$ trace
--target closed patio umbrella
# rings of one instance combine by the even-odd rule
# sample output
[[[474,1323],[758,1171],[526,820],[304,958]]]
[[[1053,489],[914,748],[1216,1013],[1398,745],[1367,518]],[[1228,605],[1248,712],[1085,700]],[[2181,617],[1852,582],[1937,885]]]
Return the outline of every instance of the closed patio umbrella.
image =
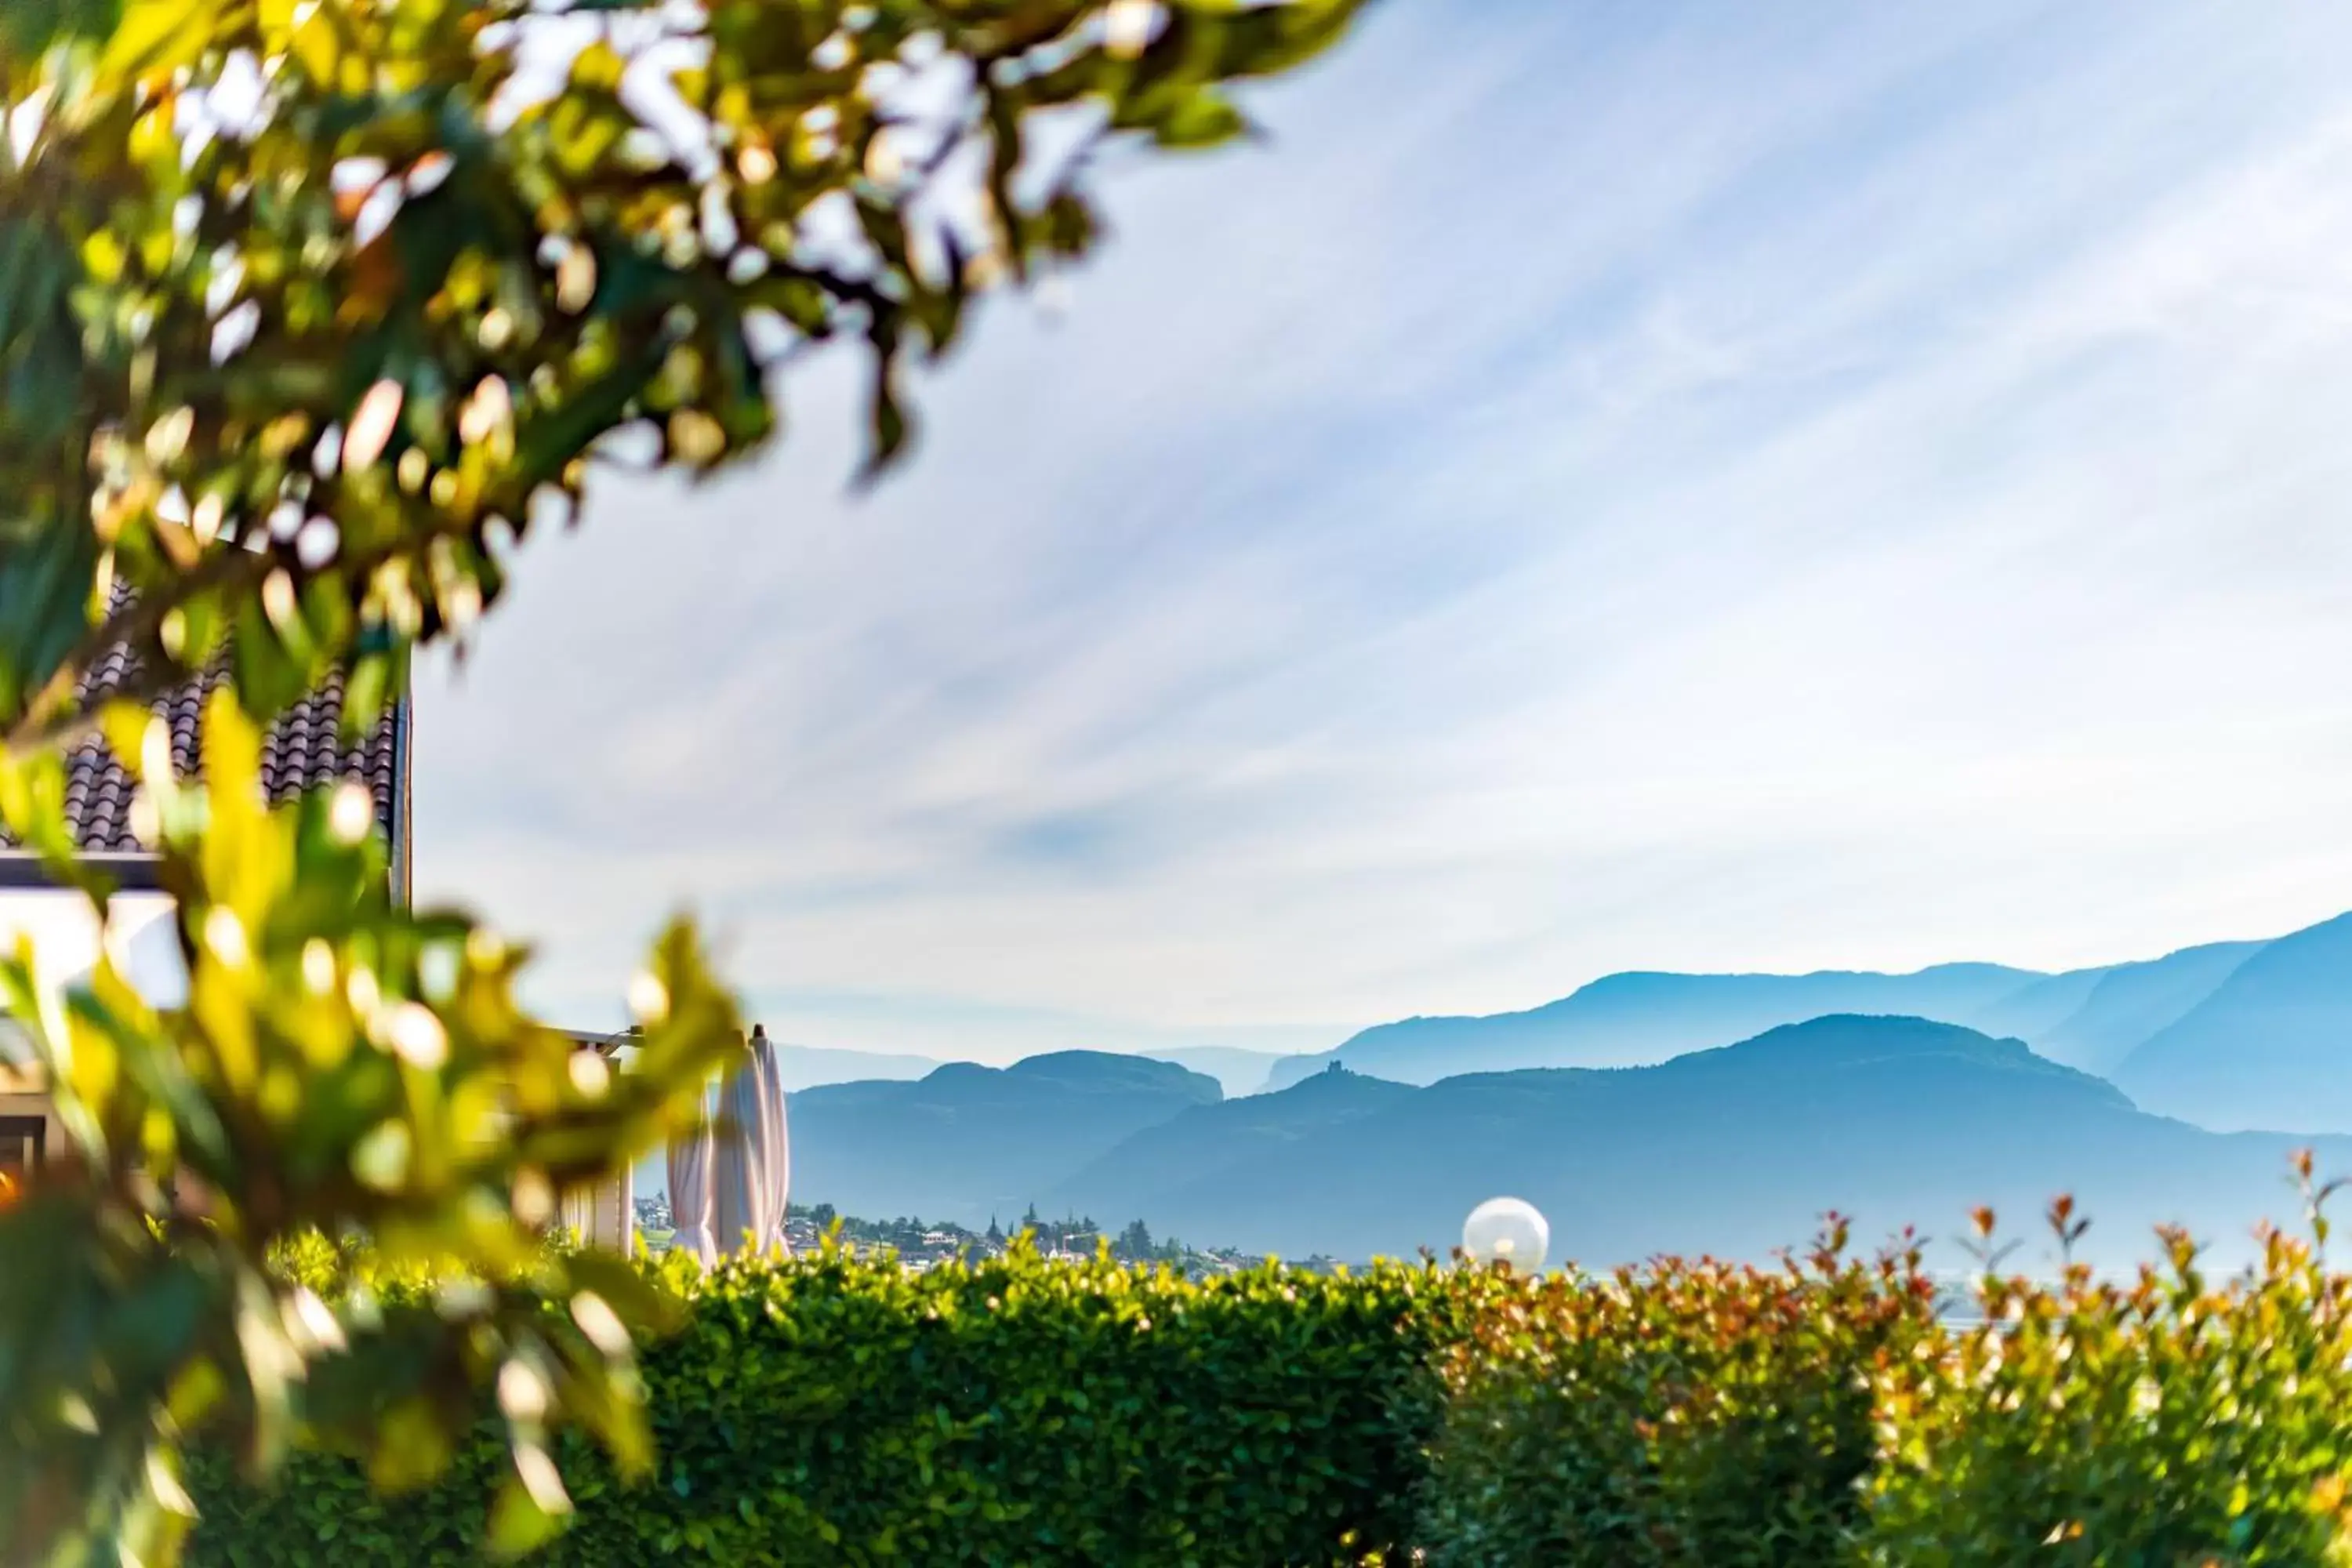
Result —
[[[720,1254],[764,1251],[769,1237],[764,1163],[769,1121],[755,1057],[748,1048],[740,1055],[720,1088],[711,1173],[711,1230]]]
[[[779,1057],[773,1040],[766,1035],[763,1026],[755,1025],[751,1047],[763,1108],[762,1183],[764,1191],[764,1242],[785,1247],[784,1229],[790,1186],[790,1147],[786,1098]]]
[[[713,1133],[707,1118],[695,1131],[669,1145],[667,1165],[667,1182],[675,1228],[673,1246],[685,1248],[706,1265],[715,1262],[712,1176],[715,1152]]]

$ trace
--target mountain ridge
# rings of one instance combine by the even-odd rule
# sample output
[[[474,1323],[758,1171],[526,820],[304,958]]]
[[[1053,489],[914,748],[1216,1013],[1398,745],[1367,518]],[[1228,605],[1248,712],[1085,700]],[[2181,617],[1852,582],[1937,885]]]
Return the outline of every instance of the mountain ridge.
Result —
[[[1328,1050],[1274,1063],[1265,1087],[1278,1091],[1337,1061],[1355,1070],[1423,1085],[1467,1072],[1533,1067],[1643,1065],[1786,1024],[1843,1013],[1922,1016],[2024,1039],[2041,1055],[2096,1072],[2111,1073],[2140,1045],[2197,1008],[2252,957],[2286,938],[2199,943],[2154,958],[2050,973],[1980,962],[1942,963],[1904,973],[1828,969],[1797,974],[1702,973],[1639,969],[1603,975],[1559,998],[1531,1007],[1488,1015],[1417,1015],[1368,1026]],[[2352,1023],[2352,974],[2347,974],[2340,1005]]]
[[[2352,1125],[2352,912],[2271,942],[2236,964],[2210,994],[2124,1056],[2115,1073],[2120,1085],[2152,1106],[2224,1130],[2336,1131]]]
[[[911,1215],[978,1226],[995,1215],[1016,1215],[1074,1162],[1101,1152],[1129,1134],[1223,1096],[1215,1079],[1171,1063],[1118,1053],[1064,1051],[1029,1058],[1003,1068],[951,1061],[915,1082],[872,1081],[824,1086],[788,1096],[794,1201],[828,1201],[843,1211],[880,1217]]]
[[[1244,1095],[1162,1057],[1065,1051],[998,1068],[945,1063],[917,1082],[838,1085],[794,1095],[795,1192],[857,1213],[930,1215],[973,1224],[1038,1203],[1214,1244],[1345,1256],[1447,1244],[1462,1208],[1507,1190],[1551,1206],[1565,1246],[1591,1261],[1664,1248],[1744,1252],[1800,1242],[1819,1210],[1837,1205],[1871,1226],[1950,1226],[1977,1202],[2027,1214],[2068,1189],[2103,1223],[2099,1247],[2166,1219],[2238,1247],[2255,1215],[2297,1212],[2278,1183],[2291,1145],[2323,1145],[2330,1171],[2352,1170],[2352,931],[2348,914],[2273,940],[2195,944],[2155,959],[2045,973],[1991,964],[1942,964],[1900,975],[1830,969],[1795,977],[1626,971],[1537,1008],[1486,1017],[1418,1016],[1361,1030],[1331,1052],[1275,1061],[1271,1090]]]
[[[2088,1253],[2116,1263],[2149,1256],[2151,1226],[2184,1222],[2224,1256],[2246,1252],[2256,1218],[2294,1219],[2296,1204],[2283,1182],[2294,1138],[2211,1132],[2138,1110],[2116,1087],[2008,1041],[1930,1020],[1833,1016],[1644,1068],[1540,1068],[1465,1075],[1425,1087],[1391,1086],[1349,1116],[1292,1116],[1284,1102],[1318,1083],[1187,1113],[1181,1140],[1154,1130],[1111,1150],[1048,1194],[1060,1206],[1149,1221],[1157,1232],[1281,1252],[1356,1258],[1449,1245],[1467,1208],[1501,1192],[1528,1198],[1552,1219],[1559,1255],[1601,1266],[1670,1250],[1759,1258],[1803,1240],[1826,1208],[1853,1215],[1864,1237],[1911,1226],[1953,1237],[1975,1204],[1991,1203],[2019,1235],[2057,1192],[2072,1191],[2099,1225]],[[2352,1170],[2352,1138],[2318,1141],[2328,1167]],[[1171,1144],[1201,1151],[1190,1166],[1163,1157]],[[1149,1140],[1163,1156],[1146,1163],[1134,1151]],[[1227,1135],[1244,1119],[1258,1123],[1245,1137]],[[1947,1240],[1942,1263],[1966,1261]]]
[[[1625,971],[1599,977],[1564,997],[1530,1008],[1498,1015],[1417,1016],[1365,1028],[1331,1051],[1278,1065],[1268,1086],[1279,1089],[1336,1059],[1354,1069],[1424,1084],[1465,1071],[1504,1070],[1523,1067],[1642,1065],[1804,1019],[1851,1012],[1927,1016],[1974,1012],[2050,975],[1999,964],[1964,963],[1934,965],[1905,973],[1826,969],[1793,975],[1762,973],[1689,974],[1665,971]]]

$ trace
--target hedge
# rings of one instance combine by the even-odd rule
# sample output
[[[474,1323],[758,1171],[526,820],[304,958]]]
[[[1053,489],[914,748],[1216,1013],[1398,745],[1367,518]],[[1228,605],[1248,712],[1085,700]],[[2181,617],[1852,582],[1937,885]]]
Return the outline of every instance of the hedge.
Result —
[[[2166,1259],[2125,1280],[2099,1280],[2077,1265],[2052,1289],[2012,1279],[1987,1282],[1985,1325],[1956,1338],[1933,1360],[1881,1373],[1874,1393],[1882,1437],[1867,1499],[1870,1530],[1857,1555],[1872,1568],[1958,1568],[2025,1562],[2062,1568],[2113,1563],[2223,1568],[2352,1564],[2352,1280],[2322,1267],[2316,1248],[2273,1233],[2252,1272],[2217,1282],[2199,1268],[2196,1247],[2177,1232],[2166,1237]]]
[[[1832,1228],[1808,1256],[1776,1270],[1675,1258],[1596,1282],[1559,1277],[1498,1300],[1481,1315],[1475,1334],[1443,1355],[1451,1400],[1429,1479],[1422,1535],[1433,1568],[1747,1568],[1834,1562],[1853,1540],[1863,1509],[1858,1485],[1873,1464],[1872,1387],[1862,1373],[1905,1367],[1936,1333],[1935,1288],[1909,1247],[1864,1263],[1845,1256],[1843,1229]]]
[[[621,1488],[595,1456],[575,1447],[561,1457],[578,1507],[570,1530],[539,1558],[550,1563],[635,1565],[668,1558],[733,1564],[1023,1563],[1320,1564],[1363,1562],[1406,1541],[1440,1396],[1433,1353],[1466,1331],[1476,1300],[1500,1288],[1496,1278],[1394,1264],[1338,1276],[1270,1267],[1204,1283],[1109,1262],[1051,1263],[1024,1249],[1003,1258],[918,1273],[834,1251],[776,1264],[727,1264],[697,1289],[688,1331],[648,1348],[643,1370],[660,1459],[651,1486]],[[418,1494],[376,1498],[355,1466],[330,1455],[301,1455],[270,1492],[246,1491],[217,1456],[200,1456],[190,1485],[203,1516],[188,1557],[193,1565],[440,1564],[478,1562],[488,1496],[504,1454],[488,1429],[446,1479]]]
[[[920,1274],[839,1254],[722,1268],[694,1290],[688,1330],[648,1349],[644,1372],[661,1458],[650,1484],[622,1488],[589,1452],[563,1457],[579,1510],[570,1530],[536,1560],[556,1564],[1343,1564],[1705,1568],[1987,1568],[2020,1563],[2163,1568],[2352,1564],[2352,1281],[2326,1270],[2314,1247],[2274,1236],[2258,1269],[2215,1282],[2176,1235],[2162,1263],[2116,1282],[2072,1268],[2053,1285],[1986,1274],[1979,1327],[1939,1326],[1916,1252],[1852,1261],[1839,1235],[1777,1270],[1668,1260],[1605,1278],[1514,1281],[1495,1274],[1392,1264],[1338,1276],[1270,1267],[1206,1284],[1108,1262],[1046,1263],[1032,1252]],[[205,1565],[473,1563],[502,1452],[488,1431],[440,1483],[385,1500],[340,1458],[303,1454],[274,1491],[244,1490],[218,1455],[199,1452],[190,1485],[203,1513],[190,1561]]]

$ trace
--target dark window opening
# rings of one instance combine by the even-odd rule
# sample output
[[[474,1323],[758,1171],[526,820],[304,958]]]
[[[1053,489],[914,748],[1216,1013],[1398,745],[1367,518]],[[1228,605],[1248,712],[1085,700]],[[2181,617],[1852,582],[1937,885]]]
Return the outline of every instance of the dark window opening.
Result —
[[[42,1117],[0,1116],[0,1203],[22,1190],[27,1180],[37,1173],[45,1156],[45,1121]]]

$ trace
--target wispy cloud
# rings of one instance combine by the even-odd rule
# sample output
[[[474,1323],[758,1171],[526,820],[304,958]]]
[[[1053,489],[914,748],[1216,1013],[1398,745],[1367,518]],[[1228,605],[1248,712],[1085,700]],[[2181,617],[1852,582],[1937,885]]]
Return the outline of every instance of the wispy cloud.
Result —
[[[2347,902],[2352,533],[2341,525],[2352,408],[2352,93],[2337,70],[2352,13],[2149,5],[2129,26],[2059,4],[1894,10],[1595,5],[1390,7],[1331,66],[1264,100],[1273,151],[1123,173],[1113,187],[1119,237],[1055,325],[1003,309],[925,398],[926,444],[913,469],[866,501],[845,500],[856,388],[839,365],[794,388],[795,436],[776,459],[709,489],[612,485],[582,535],[540,542],[472,661],[422,700],[419,869],[545,939],[541,993],[574,1014],[610,1007],[643,933],[672,902],[710,911],[745,987],[832,1038],[947,1052],[1260,1030],[1298,1040],[1402,1012],[1519,1006],[1612,967],[2089,960],[2288,926]]]

